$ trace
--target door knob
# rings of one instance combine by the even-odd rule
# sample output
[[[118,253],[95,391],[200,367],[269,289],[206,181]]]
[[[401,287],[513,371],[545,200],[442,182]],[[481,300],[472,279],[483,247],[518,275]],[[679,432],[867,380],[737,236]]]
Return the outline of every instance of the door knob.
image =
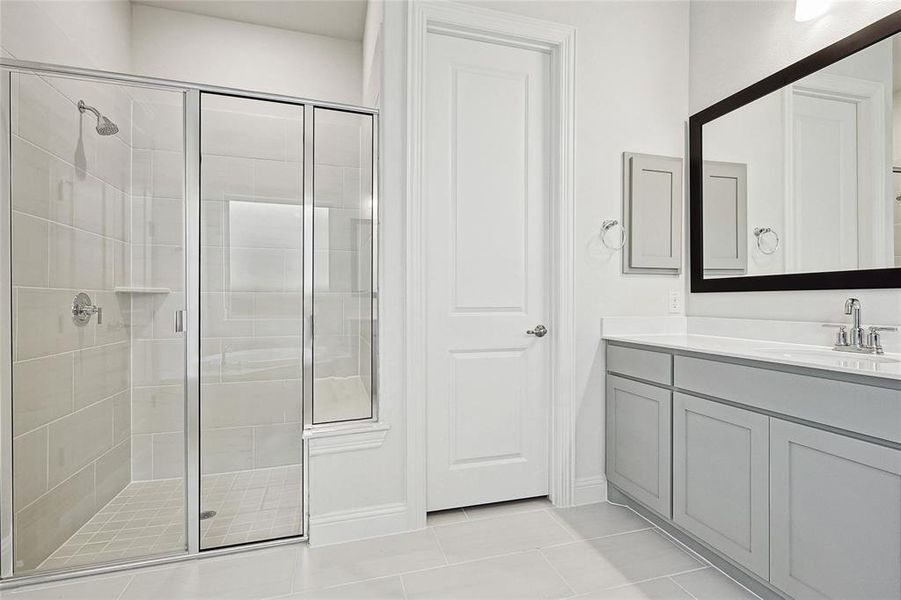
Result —
[[[544,325],[540,324],[534,327],[534,329],[527,330],[526,333],[530,335],[533,335],[540,338],[543,337],[548,333],[548,329]]]

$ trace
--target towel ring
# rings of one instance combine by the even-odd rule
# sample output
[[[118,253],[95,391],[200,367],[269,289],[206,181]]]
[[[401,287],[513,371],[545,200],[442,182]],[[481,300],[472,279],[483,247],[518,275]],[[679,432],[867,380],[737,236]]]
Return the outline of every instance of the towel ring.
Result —
[[[756,238],[756,241],[758,248],[763,254],[770,255],[774,254],[779,247],[780,243],[780,239],[777,233],[771,227],[756,227],[753,231]],[[767,234],[771,234],[774,242],[771,248],[767,249],[764,246],[761,242],[762,238]]]
[[[624,247],[626,240],[626,235],[625,231],[620,224],[618,220],[603,220],[601,227],[600,237],[604,246],[611,250],[619,250]],[[607,242],[607,235],[610,229],[618,226],[620,227],[620,239],[617,245],[612,245]]]

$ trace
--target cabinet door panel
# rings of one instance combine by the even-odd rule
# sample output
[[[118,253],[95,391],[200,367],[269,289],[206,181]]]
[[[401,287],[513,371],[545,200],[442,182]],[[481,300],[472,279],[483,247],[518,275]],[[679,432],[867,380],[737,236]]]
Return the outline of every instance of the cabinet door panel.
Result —
[[[769,566],[768,545],[768,418],[763,415],[683,394],[675,393],[673,400],[673,517],[675,522],[735,561],[764,578],[768,577]]]
[[[771,419],[771,582],[798,600],[817,599],[901,599],[901,451],[787,422]]]
[[[614,484],[650,508],[670,519],[671,513],[671,482],[670,478],[671,438],[670,422],[671,414],[671,392],[654,386],[614,376],[608,374],[606,399],[607,421],[607,477]]]

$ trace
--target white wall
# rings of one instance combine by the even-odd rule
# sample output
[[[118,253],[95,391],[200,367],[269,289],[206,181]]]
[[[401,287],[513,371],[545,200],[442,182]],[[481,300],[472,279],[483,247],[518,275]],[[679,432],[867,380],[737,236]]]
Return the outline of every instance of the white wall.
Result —
[[[19,59],[122,72],[130,71],[130,37],[131,3],[119,0],[111,0],[51,2],[28,0],[3,0],[0,4],[0,45],[6,55]]]
[[[132,10],[132,51],[134,72],[144,75],[355,104],[361,102],[362,50],[360,42],[302,33],[136,4]]]
[[[901,8],[901,2],[880,0],[835,2],[824,17],[805,23],[796,23],[793,18],[794,2],[722,2],[707,0],[693,0],[690,11],[690,81],[689,96],[691,112],[696,112],[735,92]],[[895,290],[862,290],[689,294],[687,305],[688,315],[812,321],[832,321],[843,318],[841,309],[844,300],[851,294],[861,299],[867,324],[901,324],[901,292]]]

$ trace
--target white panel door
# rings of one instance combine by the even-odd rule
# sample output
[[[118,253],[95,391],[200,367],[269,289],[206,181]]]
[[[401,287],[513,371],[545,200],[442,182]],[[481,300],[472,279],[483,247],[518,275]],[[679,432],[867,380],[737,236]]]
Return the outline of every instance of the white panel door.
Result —
[[[790,269],[799,272],[818,271],[851,270],[858,268],[858,188],[857,107],[855,103],[829,98],[796,94],[792,97],[792,182],[791,207],[788,215],[791,229],[786,245]]]
[[[546,149],[549,57],[539,52],[437,34],[428,35],[425,117],[424,198],[427,324],[428,509],[435,510],[544,495],[548,492],[548,436],[549,426],[548,343],[554,334],[546,300],[548,177]],[[541,339],[525,332],[541,323],[551,331]]]

